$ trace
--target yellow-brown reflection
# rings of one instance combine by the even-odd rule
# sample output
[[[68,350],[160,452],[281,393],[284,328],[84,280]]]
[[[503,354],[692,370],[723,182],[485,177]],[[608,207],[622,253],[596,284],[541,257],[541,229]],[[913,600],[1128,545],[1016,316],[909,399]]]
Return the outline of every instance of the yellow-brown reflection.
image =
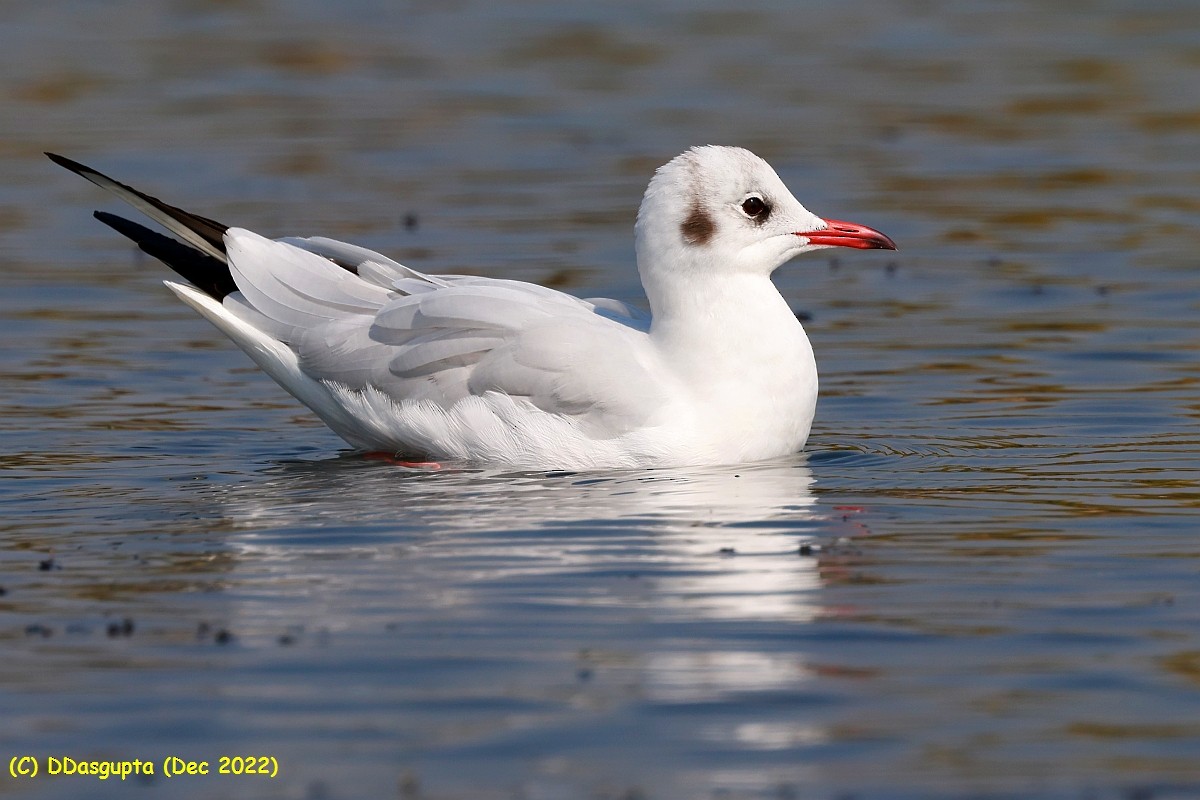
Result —
[[[585,27],[573,27],[529,40],[509,50],[504,59],[507,63],[518,66],[533,64],[543,64],[548,61],[571,61],[588,62],[601,67],[641,67],[653,64],[662,58],[662,51],[652,45],[623,40],[610,27],[589,26]]]
[[[352,55],[326,41],[320,40],[298,40],[292,41],[271,42],[260,46],[259,56],[262,61],[274,68],[304,76],[322,76],[336,74],[353,68],[355,64]]]
[[[1163,669],[1174,676],[1182,678],[1200,688],[1200,650],[1186,650],[1174,653],[1160,660],[1160,664]]]
[[[18,81],[9,90],[13,98],[20,101],[45,104],[65,104],[70,103],[103,86],[103,82],[94,71],[61,71],[38,77],[30,80]]]

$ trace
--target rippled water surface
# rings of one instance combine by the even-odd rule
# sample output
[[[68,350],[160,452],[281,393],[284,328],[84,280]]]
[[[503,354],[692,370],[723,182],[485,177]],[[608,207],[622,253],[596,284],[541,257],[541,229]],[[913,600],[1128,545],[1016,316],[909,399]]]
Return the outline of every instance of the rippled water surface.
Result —
[[[0,145],[0,433],[0,728],[1,794],[20,797],[447,798],[1155,798],[1200,796],[1200,364],[1196,324],[1200,303],[1200,5],[1180,2],[1079,2],[541,3],[200,0],[13,2],[0,29],[3,117]],[[364,243],[426,271],[472,271],[638,302],[632,218],[651,170],[690,144],[744,144],[768,158],[811,210],[881,228],[900,243],[900,253],[819,254],[781,268],[776,282],[806,323],[822,369],[822,400],[806,454],[734,469],[571,474],[467,470],[423,472],[356,456],[160,285],[166,273],[88,217],[110,199],[40,156],[61,151],[213,218],[276,235],[323,234]],[[221,755],[274,755],[280,777],[11,778],[10,758],[159,759],[171,754],[215,762]]]

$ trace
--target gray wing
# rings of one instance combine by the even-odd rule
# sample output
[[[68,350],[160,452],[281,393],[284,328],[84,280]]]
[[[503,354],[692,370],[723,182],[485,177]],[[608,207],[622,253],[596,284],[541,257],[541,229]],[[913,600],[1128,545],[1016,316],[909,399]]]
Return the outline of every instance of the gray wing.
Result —
[[[469,276],[433,276],[419,273],[369,250],[326,239],[271,240],[233,228],[227,235],[231,271],[240,291],[229,295],[223,303],[232,313],[289,345],[298,355],[301,369],[313,378],[355,390],[374,387],[395,400],[430,400],[446,408],[467,396],[496,392],[523,399],[545,411],[599,422],[610,432],[637,424],[660,406],[662,390],[646,332],[649,320],[621,302],[601,299],[584,300],[534,284]]]

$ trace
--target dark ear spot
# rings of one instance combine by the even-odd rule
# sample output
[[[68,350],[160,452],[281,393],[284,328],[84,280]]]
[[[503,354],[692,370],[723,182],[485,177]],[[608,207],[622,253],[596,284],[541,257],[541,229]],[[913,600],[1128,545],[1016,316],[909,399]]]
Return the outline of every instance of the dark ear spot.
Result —
[[[689,215],[681,225],[681,232],[684,239],[689,245],[702,245],[708,242],[715,232],[715,224],[713,219],[697,204],[692,209]]]

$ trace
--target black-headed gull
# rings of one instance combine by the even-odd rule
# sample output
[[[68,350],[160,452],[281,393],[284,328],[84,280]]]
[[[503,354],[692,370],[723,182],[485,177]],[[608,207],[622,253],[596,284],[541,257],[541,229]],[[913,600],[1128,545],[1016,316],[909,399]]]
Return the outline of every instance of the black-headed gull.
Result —
[[[707,146],[690,149],[657,170],[642,200],[635,227],[637,264],[652,312],[649,316],[613,299],[581,299],[531,283],[471,276],[422,274],[370,250],[325,238],[271,239],[180,210],[69,159],[47,153],[51,159],[122,198],[180,238],[181,242],[109,213],[95,215],[170,267],[190,284],[165,282],[176,295],[227,335],[267,373],[354,447],[412,459],[501,463],[532,468],[602,468],[732,464],[781,456],[803,448],[813,420],[819,378],[805,331],[770,279],[775,269],[797,255],[824,248],[896,249],[889,237],[861,225],[816,217],[797,202],[769,164],[743,148]]]

